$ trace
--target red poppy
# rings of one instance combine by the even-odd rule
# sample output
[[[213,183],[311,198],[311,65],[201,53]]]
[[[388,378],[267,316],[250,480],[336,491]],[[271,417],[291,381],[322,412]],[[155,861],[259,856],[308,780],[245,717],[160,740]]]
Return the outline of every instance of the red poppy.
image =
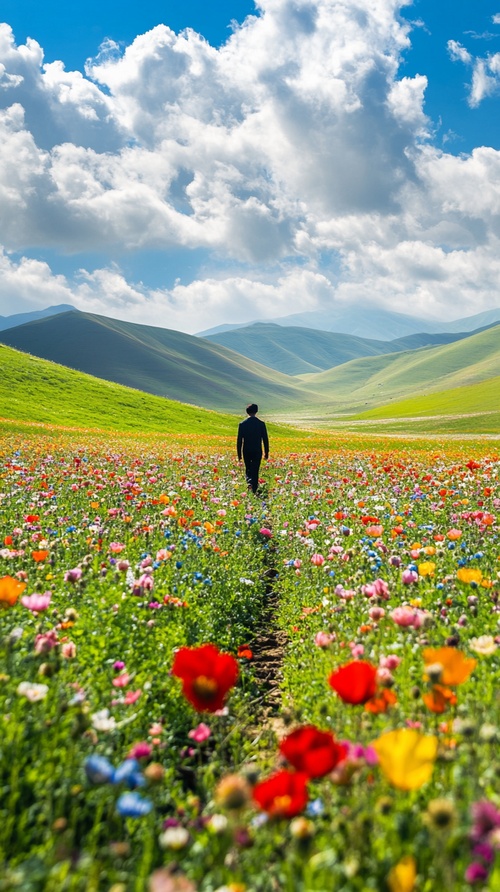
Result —
[[[186,647],[181,648],[176,652],[172,669],[172,674],[182,680],[182,691],[187,700],[192,704],[197,711],[215,712],[223,707],[224,701],[228,692],[236,683],[238,676],[238,664],[234,656],[220,652],[217,647],[211,644],[206,644],[199,647],[190,648]]]
[[[253,658],[253,653],[248,645],[239,645],[237,654],[238,658],[244,658],[250,660]]]
[[[347,756],[347,747],[338,743],[331,732],[322,731],[311,725],[305,725],[292,732],[281,741],[279,749],[281,753],[285,758],[297,771],[306,773],[309,778],[316,778],[321,777],[332,771],[335,766]]]
[[[356,660],[343,665],[329,676],[328,683],[344,702],[353,705],[364,704],[375,695],[377,684],[377,668],[366,661]]]
[[[275,773],[266,780],[259,783],[253,788],[252,795],[257,804],[272,817],[281,817],[290,818],[295,816],[303,810],[308,800],[307,782],[308,778],[305,773],[282,770]]]

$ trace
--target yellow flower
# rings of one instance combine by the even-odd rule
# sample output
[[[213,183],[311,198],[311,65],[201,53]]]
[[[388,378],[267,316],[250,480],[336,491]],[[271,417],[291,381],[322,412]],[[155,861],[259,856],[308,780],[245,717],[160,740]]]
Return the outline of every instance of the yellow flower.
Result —
[[[411,856],[404,856],[391,870],[387,878],[388,885],[391,892],[411,892],[414,888],[417,874],[415,857]]]
[[[399,789],[406,790],[418,789],[430,779],[437,754],[438,743],[437,738],[421,734],[418,730],[404,728],[392,731],[384,734],[372,743],[378,757],[381,769],[391,784]]]
[[[0,606],[6,608],[15,604],[19,596],[26,587],[26,583],[21,582],[8,575],[7,575],[0,578]]]
[[[438,649],[428,648],[424,649],[423,654],[425,666],[437,664],[441,665],[443,670],[440,679],[441,683],[446,686],[456,686],[466,681],[476,666],[477,662],[475,659],[465,657],[462,652],[453,647],[443,647]]]
[[[483,577],[481,570],[472,568],[460,568],[457,572],[457,579],[462,582],[468,584],[474,583],[478,584],[481,583]]]
[[[418,572],[420,576],[434,576],[435,568],[436,566],[434,562],[428,561],[422,563],[418,565]]]

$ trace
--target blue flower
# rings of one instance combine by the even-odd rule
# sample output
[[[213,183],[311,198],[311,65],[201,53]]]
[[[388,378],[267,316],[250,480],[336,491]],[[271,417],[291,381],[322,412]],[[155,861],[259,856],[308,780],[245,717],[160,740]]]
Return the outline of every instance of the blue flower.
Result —
[[[85,760],[84,767],[87,777],[91,783],[96,785],[110,783],[113,781],[114,773],[114,769],[112,765],[105,757],[98,755],[92,755]]]
[[[116,805],[116,809],[121,816],[134,818],[143,817],[151,812],[153,805],[150,800],[142,798],[138,793],[132,792],[128,792],[122,794],[117,801]]]
[[[145,781],[141,773],[139,762],[135,759],[127,759],[120,764],[114,773],[113,782],[114,784],[125,783],[132,789],[136,787],[145,785]]]

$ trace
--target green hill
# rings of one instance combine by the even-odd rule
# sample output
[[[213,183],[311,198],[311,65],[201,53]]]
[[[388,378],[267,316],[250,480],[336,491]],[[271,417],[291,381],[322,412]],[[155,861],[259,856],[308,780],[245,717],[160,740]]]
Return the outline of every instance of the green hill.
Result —
[[[238,417],[180,403],[100,379],[18,351],[12,348],[0,345],[0,421],[3,428],[11,429],[17,426],[11,422],[25,423],[58,428],[107,431],[138,434],[159,432],[166,439],[187,436],[192,447],[202,449],[221,438],[230,437],[235,443]],[[296,433],[287,427],[267,422],[272,442],[296,440]],[[301,437],[309,438],[306,432]]]
[[[470,332],[434,334],[423,332],[389,341],[368,339],[347,334],[295,326],[284,327],[273,323],[255,323],[251,325],[207,335],[204,339],[235,351],[257,362],[262,363],[282,373],[294,376],[320,372],[361,357],[379,355],[410,350],[429,345],[445,344],[470,336]]]
[[[267,412],[272,407],[286,408],[306,398],[302,384],[252,361],[216,344],[176,331],[130,323],[84,313],[69,312],[31,322],[0,333],[1,342],[15,348],[95,376],[186,403],[227,411],[240,411],[248,402],[255,401],[265,406]],[[308,401],[318,399],[311,390]]]
[[[350,413],[386,404],[391,400],[402,400],[414,395],[425,397],[431,393],[485,381],[500,374],[500,327],[498,325],[448,345],[436,347],[429,347],[407,352],[357,359],[329,371],[307,377],[307,387],[328,396],[332,413]]]

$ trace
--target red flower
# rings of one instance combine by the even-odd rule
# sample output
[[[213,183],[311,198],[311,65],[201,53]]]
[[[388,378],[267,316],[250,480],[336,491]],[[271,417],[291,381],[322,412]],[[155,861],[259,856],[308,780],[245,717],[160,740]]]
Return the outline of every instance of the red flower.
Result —
[[[187,700],[192,704],[197,711],[215,712],[223,707],[224,701],[228,692],[236,683],[238,676],[238,665],[236,660],[232,655],[221,653],[215,645],[208,644],[193,648],[183,647],[176,652],[172,669],[172,674],[182,680],[182,691]]]
[[[344,665],[329,676],[328,683],[344,702],[353,705],[364,704],[374,696],[376,692],[377,683],[376,679],[377,671],[376,667],[365,661],[355,660]]]
[[[308,778],[305,773],[282,770],[275,773],[266,780],[259,783],[253,788],[252,795],[257,804],[272,817],[285,817],[290,818],[295,816],[303,810],[308,800],[307,784]]]
[[[306,725],[295,730],[281,741],[279,749],[281,753],[290,764],[299,772],[303,772],[310,778],[316,778],[321,777],[332,771],[335,766],[347,756],[347,747],[336,742],[332,732],[322,731],[311,725]]]

